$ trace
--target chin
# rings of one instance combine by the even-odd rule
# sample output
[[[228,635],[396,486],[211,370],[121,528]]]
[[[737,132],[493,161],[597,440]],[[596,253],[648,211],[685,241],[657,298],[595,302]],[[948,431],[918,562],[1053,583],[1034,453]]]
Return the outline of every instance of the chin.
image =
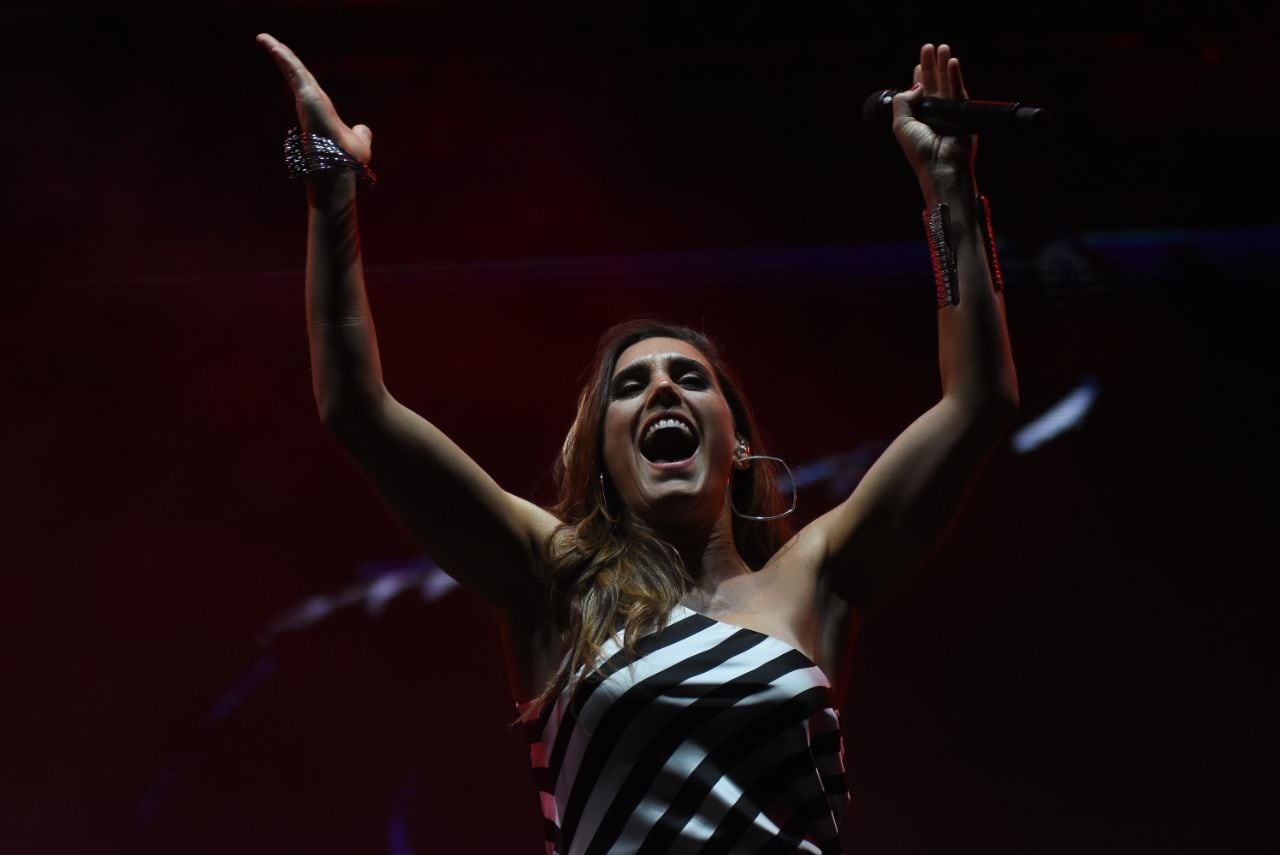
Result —
[[[649,522],[667,527],[691,527],[702,528],[714,522],[716,514],[711,497],[699,479],[696,481],[650,485],[643,493],[639,506],[643,508],[642,516]]]

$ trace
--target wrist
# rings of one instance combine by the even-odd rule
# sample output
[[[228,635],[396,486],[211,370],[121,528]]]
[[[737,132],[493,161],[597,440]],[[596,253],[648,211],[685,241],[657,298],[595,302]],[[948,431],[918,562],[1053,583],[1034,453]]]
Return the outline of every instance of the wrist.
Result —
[[[942,203],[954,206],[963,204],[967,207],[978,193],[976,179],[971,170],[956,171],[947,170],[920,174],[919,184],[927,209]]]
[[[305,181],[307,196],[310,207],[323,211],[328,211],[342,208],[350,204],[356,195],[358,182],[355,174],[348,170],[335,169],[311,174]]]
[[[376,176],[366,163],[359,161],[329,137],[318,134],[301,132],[296,126],[287,135],[284,148],[286,166],[290,177],[306,182],[311,206],[319,208],[329,204],[346,202],[348,194],[355,189],[372,189],[376,183]]]

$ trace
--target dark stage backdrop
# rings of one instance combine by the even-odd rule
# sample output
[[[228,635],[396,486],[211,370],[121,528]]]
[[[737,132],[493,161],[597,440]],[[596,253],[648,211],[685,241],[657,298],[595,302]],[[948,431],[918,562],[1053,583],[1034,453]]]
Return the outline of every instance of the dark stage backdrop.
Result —
[[[846,479],[938,396],[933,299],[915,184],[891,139],[858,126],[861,97],[906,82],[922,40],[953,43],[975,96],[1039,102],[1060,120],[1056,135],[1036,142],[983,141],[978,170],[1001,240],[1025,428],[1073,393],[1093,402],[1068,431],[1024,454],[1002,445],[941,549],[856,635],[843,722],[854,802],[843,836],[852,853],[1211,853],[1256,851],[1274,752],[1263,707],[1270,594],[1277,238],[1270,179],[1276,118],[1252,111],[1270,70],[1264,24],[1226,3],[1213,20],[1171,19],[1160,34],[1110,9],[1106,27],[1066,33],[1054,13],[1002,8],[977,21],[938,6],[657,4],[611,12],[559,3],[196,4],[176,12],[9,4],[0,12],[7,175],[0,216],[4,473],[2,499],[0,850],[9,853],[538,853],[542,826],[491,614],[471,595],[442,585],[317,419],[311,397],[302,295],[304,195],[283,178],[278,154],[292,103],[253,34],[270,30],[311,63],[347,119],[372,125],[382,186],[360,201],[371,295],[389,388],[451,435],[507,488],[541,500],[595,339],[613,321],[649,314],[702,327],[722,341],[778,451],[796,465],[834,458]],[[824,482],[801,493],[806,518],[827,509],[840,494]]]

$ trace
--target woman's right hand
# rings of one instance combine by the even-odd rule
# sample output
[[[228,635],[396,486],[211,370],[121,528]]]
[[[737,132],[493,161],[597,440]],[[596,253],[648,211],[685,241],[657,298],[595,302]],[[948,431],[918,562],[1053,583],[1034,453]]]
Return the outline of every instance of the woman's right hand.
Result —
[[[323,135],[332,139],[344,150],[360,163],[367,164],[371,161],[372,132],[368,126],[361,124],[349,127],[339,117],[331,101],[314,76],[288,47],[269,34],[263,33],[256,37],[256,42],[265,49],[280,68],[293,93],[299,124],[303,132]]]

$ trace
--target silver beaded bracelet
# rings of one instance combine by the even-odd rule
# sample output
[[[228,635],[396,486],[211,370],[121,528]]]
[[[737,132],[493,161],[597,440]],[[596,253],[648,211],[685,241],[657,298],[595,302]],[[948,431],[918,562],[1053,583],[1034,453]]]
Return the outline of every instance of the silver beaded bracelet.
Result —
[[[356,173],[358,185],[361,189],[372,189],[376,184],[376,177],[369,165],[358,161],[343,149],[332,139],[322,135],[302,132],[295,126],[288,133],[284,146],[285,161],[289,176],[295,179],[305,179],[317,173],[338,169],[349,169]]]
[[[955,256],[950,238],[950,217],[948,204],[941,203],[923,212],[923,217],[935,281],[937,306],[940,310],[945,307],[958,305],[959,299],[957,268]]]

